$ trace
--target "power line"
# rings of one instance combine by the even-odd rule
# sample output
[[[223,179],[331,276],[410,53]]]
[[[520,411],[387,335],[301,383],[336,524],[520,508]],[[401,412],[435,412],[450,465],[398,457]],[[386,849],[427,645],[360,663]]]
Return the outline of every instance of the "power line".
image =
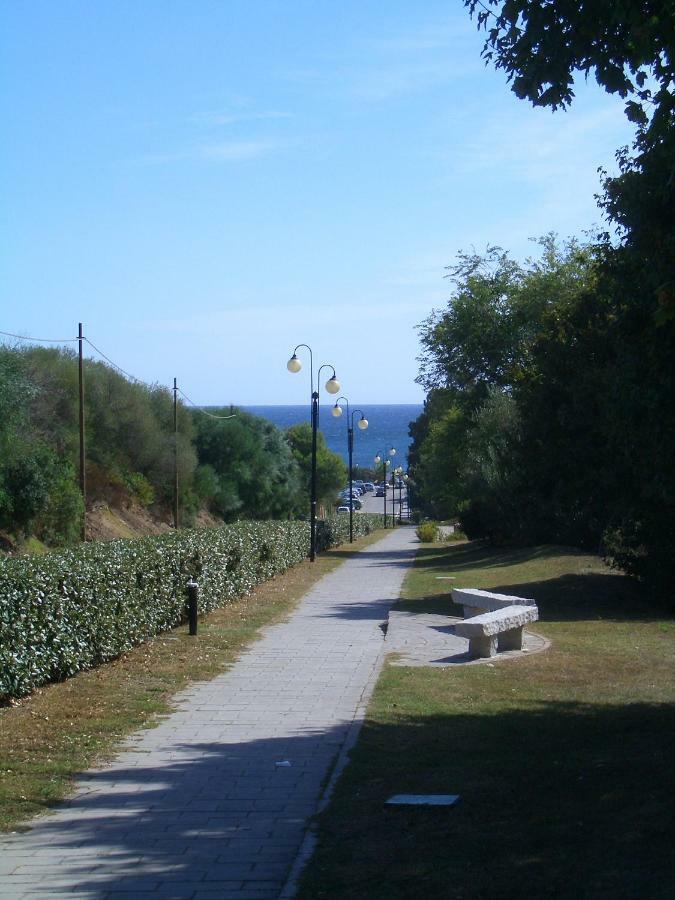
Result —
[[[90,347],[111,366],[133,382],[144,385],[149,388],[153,387],[125,370],[117,364],[94,344],[87,336],[82,337]],[[57,339],[48,339],[28,337],[3,331],[0,331],[0,335],[11,337],[21,340],[37,343],[54,343],[59,344],[71,342],[78,342],[79,338]],[[225,416],[219,416],[208,412],[193,401],[179,388],[177,390],[186,401],[198,411],[207,416],[214,419],[225,420],[237,417],[236,414]]]
[[[86,337],[84,339],[102,358],[126,377],[135,382],[149,387],[151,386],[131,374],[127,372],[114,362]]]
[[[196,404],[179,388],[177,388],[178,393],[180,393],[184,399],[188,401],[194,408],[203,414],[209,417],[222,420],[229,419],[237,417],[235,413],[227,416],[220,416],[212,414],[208,412],[204,409],[200,407]]]
[[[51,339],[29,337],[17,334],[0,331],[1,336],[2,335],[29,342],[38,343],[54,343],[59,344],[71,342],[77,342],[79,338]]]

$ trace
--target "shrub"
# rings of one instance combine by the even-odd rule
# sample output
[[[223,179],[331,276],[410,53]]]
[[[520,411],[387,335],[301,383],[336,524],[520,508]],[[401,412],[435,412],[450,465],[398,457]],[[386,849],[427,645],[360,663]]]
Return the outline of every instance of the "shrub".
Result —
[[[420,524],[416,530],[416,534],[419,540],[424,543],[433,543],[440,539],[440,530],[436,522],[428,521]]]
[[[159,633],[180,623],[186,616],[186,582],[193,576],[200,584],[200,611],[207,612],[251,591],[255,585],[296,564],[307,556],[310,526],[304,522],[267,522],[242,522],[214,529],[188,530],[140,539],[93,543],[40,557],[30,556],[0,561],[0,700],[24,695],[47,682],[61,679],[115,657]],[[346,539],[342,520],[329,520],[320,524],[321,549],[332,546]],[[381,523],[381,516],[360,516],[354,521],[358,534],[367,534]]]
[[[155,491],[153,486],[145,476],[137,471],[130,473],[126,473],[123,478],[125,485],[142,507],[150,507],[155,501]]]

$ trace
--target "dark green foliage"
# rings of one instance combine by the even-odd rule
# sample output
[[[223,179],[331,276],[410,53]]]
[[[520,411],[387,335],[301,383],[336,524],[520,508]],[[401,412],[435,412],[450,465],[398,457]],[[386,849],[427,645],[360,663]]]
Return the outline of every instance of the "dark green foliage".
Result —
[[[640,290],[639,271],[628,264],[635,256],[601,247],[581,249],[572,243],[560,252],[547,237],[541,263],[504,267],[504,257],[491,251],[481,265],[461,269],[455,297],[422,327],[422,340],[427,354],[420,379],[429,391],[423,415],[412,427],[413,445],[411,456],[415,507],[438,518],[458,514],[468,536],[536,542],[548,540],[603,550],[627,571],[664,583],[672,576],[672,541],[675,524],[675,463],[671,447],[675,444],[673,339],[671,323],[657,323],[653,301]],[[484,337],[476,323],[490,319],[490,333]]]
[[[76,549],[42,556],[29,556],[0,562],[0,700],[23,695],[49,681],[61,679],[112,658],[160,632],[175,626],[185,618],[186,584],[191,576],[200,584],[200,610],[206,612],[251,591],[253,587],[307,557],[310,525],[302,522],[248,522],[213,529],[187,530],[144,539],[85,544]],[[346,536],[343,518],[320,523],[320,547],[324,549],[344,541]],[[356,516],[356,534],[367,534],[381,525],[381,516]]]
[[[583,3],[574,3],[567,0],[481,0],[464,0],[465,4],[488,34],[482,56],[506,72],[515,95],[542,106],[567,108],[574,96],[574,78],[577,73],[594,74],[598,83],[608,91],[627,99],[626,112],[629,119],[644,128],[650,121],[655,134],[664,127],[673,108],[672,88],[674,79],[675,14],[671,0],[593,0]]]
[[[328,449],[323,435],[320,431],[317,436],[317,496],[320,502],[328,504],[332,502],[336,494],[345,483],[347,479],[347,469],[341,457]],[[311,448],[312,432],[310,424],[304,423],[287,428],[286,436],[292,450],[293,457],[300,467],[304,497],[309,498],[311,471]]]
[[[302,504],[300,470],[282,433],[267,421],[238,409],[232,409],[236,417],[229,420],[218,420],[196,413],[194,417],[195,440],[200,466],[196,473],[195,490],[200,497],[206,500],[213,511],[228,522],[237,518],[274,519],[294,517]],[[228,415],[231,410],[213,410],[213,414]]]
[[[77,360],[71,351],[57,349],[0,347],[0,527],[13,534],[35,534],[51,546],[69,545],[79,538],[82,505],[76,474],[79,465]],[[190,524],[200,507],[207,506],[226,521],[238,519],[294,518],[305,509],[300,469],[283,434],[269,422],[237,409],[234,420],[216,420],[177,404],[177,462],[181,524]],[[175,453],[173,399],[168,389],[131,382],[106,364],[85,360],[85,408],[88,503],[102,501],[118,506],[135,502],[166,516],[173,500]]]
[[[573,100],[573,76],[592,73],[606,90],[626,98],[626,113],[637,129],[632,154],[624,148],[617,153],[621,175],[604,180],[601,203],[621,242],[604,233],[583,252],[571,246],[560,256],[549,238],[544,247],[544,266],[520,268],[492,249],[485,258],[461,256],[456,293],[447,310],[433,315],[422,327],[423,356],[420,380],[429,393],[424,414],[413,427],[413,470],[417,508],[443,514],[459,512],[468,535],[530,541],[555,540],[604,550],[619,566],[667,587],[673,576],[672,536],[675,531],[675,238],[675,69],[675,6],[664,0],[594,0],[583,5],[556,0],[464,0],[487,34],[483,56],[506,72],[515,94],[541,106],[565,107]]]
[[[675,318],[675,6],[671,0],[591,0],[582,4],[557,0],[463,0],[487,35],[482,56],[506,73],[516,95],[552,109],[568,106],[574,98],[574,76],[594,74],[599,85],[625,99],[626,116],[637,127],[632,156],[624,147],[617,152],[621,173],[617,178],[605,179],[602,205],[623,236],[623,245],[607,264],[616,270],[629,260],[640,269],[636,290],[652,309],[658,323]]]
[[[353,465],[353,469],[352,472],[354,480],[361,480],[367,482],[374,482],[379,480],[379,476],[375,469],[368,467]]]

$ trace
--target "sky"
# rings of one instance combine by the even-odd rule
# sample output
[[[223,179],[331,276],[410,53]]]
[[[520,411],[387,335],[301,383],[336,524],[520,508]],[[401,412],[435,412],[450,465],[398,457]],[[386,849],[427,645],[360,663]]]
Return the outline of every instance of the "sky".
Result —
[[[593,196],[599,191],[598,166],[615,171],[614,150],[632,140],[620,100],[582,81],[568,113],[536,109],[512,95],[504,76],[480,59],[483,40],[460,0],[421,3],[373,0],[85,0],[0,0],[0,114],[4,132],[0,152],[0,330],[42,338],[75,337],[79,321],[92,342],[124,370],[149,383],[178,384],[197,404],[304,404],[310,392],[307,359],[301,373],[289,375],[285,362],[299,342],[313,347],[315,364],[332,364],[351,403],[421,403],[423,391],[415,382],[420,351],[416,327],[452,295],[444,275],[458,252],[498,244],[521,260],[537,253],[531,239],[547,232],[580,236],[603,221]]]

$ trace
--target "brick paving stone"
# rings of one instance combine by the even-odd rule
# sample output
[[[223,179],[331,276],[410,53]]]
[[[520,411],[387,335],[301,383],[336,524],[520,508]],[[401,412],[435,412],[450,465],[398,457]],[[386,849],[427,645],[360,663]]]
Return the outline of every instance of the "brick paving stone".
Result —
[[[270,900],[278,898],[339,753],[364,708],[364,692],[371,687],[385,648],[382,626],[415,553],[414,531],[404,526],[349,559],[313,587],[286,622],[269,627],[230,669],[211,681],[192,685],[176,697],[176,712],[160,718],[158,727],[131,735],[111,763],[82,775],[74,795],[52,814],[35,819],[26,833],[0,836],[0,896],[5,900],[74,896],[107,900],[156,896],[181,900]]]

